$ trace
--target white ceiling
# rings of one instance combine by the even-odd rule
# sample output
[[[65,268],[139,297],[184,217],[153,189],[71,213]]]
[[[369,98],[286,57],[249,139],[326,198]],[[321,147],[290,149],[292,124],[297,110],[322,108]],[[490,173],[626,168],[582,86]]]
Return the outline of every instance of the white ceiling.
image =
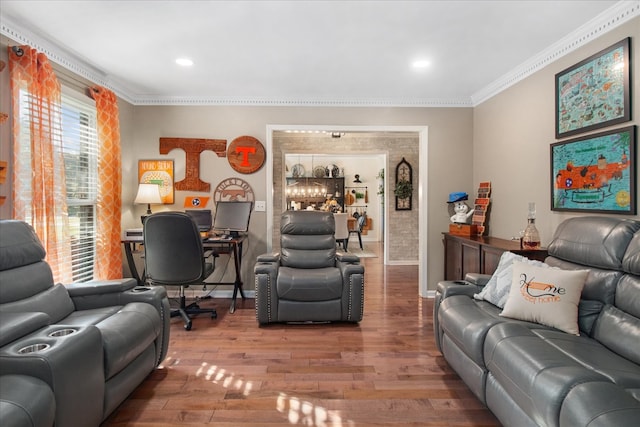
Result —
[[[515,82],[583,44],[640,14],[639,1],[323,1],[18,1],[0,0],[1,33],[20,44],[28,44],[46,53],[50,59],[109,89],[133,104],[244,105],[459,106],[477,105]],[[416,59],[430,60],[430,68],[414,70],[410,64]],[[179,67],[174,61],[179,57],[188,57],[196,63],[190,68]]]

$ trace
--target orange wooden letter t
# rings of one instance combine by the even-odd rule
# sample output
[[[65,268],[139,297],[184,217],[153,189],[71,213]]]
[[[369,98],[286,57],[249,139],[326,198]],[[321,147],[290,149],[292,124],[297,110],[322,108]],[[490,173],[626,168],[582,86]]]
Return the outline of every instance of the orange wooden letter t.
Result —
[[[160,154],[167,154],[175,148],[184,150],[186,154],[185,179],[174,183],[175,190],[197,191],[210,192],[210,184],[200,180],[199,176],[200,154],[204,151],[212,151],[216,153],[218,157],[226,157],[226,140],[210,139],[178,138],[160,138],[159,147]]]

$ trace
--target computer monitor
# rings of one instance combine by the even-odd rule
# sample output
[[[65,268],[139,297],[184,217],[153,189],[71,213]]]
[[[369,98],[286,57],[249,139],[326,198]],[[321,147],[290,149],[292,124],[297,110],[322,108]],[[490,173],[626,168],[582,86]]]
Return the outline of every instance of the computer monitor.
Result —
[[[212,227],[212,214],[211,210],[199,209],[190,209],[186,210],[185,209],[185,213],[192,217],[197,226],[199,231],[204,233],[209,231]]]
[[[236,236],[240,233],[245,233],[248,231],[251,212],[252,212],[253,202],[247,201],[218,201],[216,205],[216,211],[213,226],[214,230]]]

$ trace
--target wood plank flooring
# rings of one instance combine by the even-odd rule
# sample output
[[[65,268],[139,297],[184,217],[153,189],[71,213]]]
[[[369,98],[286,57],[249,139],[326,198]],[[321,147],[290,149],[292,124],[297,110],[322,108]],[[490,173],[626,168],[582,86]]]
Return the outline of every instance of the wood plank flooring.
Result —
[[[128,426],[148,426],[161,427],[193,425],[248,427],[269,426],[355,427],[370,426],[500,426],[499,422],[472,394],[435,348],[432,329],[433,300],[418,298],[418,266],[383,266],[381,257],[362,259],[365,269],[365,315],[361,324],[279,325],[257,327],[253,299],[239,301],[235,314],[228,313],[230,301],[223,299],[207,300],[201,305],[217,307],[218,319],[214,320],[204,315],[195,318],[192,331],[185,331],[180,318],[173,318],[168,357],[104,423],[103,427]]]

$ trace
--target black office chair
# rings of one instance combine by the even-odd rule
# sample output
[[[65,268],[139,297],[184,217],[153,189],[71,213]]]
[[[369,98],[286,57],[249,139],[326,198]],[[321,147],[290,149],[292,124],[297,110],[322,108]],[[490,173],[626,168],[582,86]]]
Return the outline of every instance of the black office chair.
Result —
[[[151,285],[174,286],[180,286],[179,301],[179,308],[170,311],[172,317],[180,315],[184,321],[186,330],[191,330],[192,322],[190,315],[205,313],[210,313],[212,318],[217,318],[216,309],[204,309],[199,307],[198,300],[186,306],[185,288],[197,284],[204,284],[204,280],[213,272],[215,265],[215,254],[211,253],[209,257],[205,256],[200,233],[192,217],[182,212],[160,212],[150,215],[145,219],[143,231],[145,258],[145,279]]]
[[[353,234],[357,234],[359,242],[360,249],[363,250],[363,246],[361,234],[366,221],[366,215],[363,214],[358,217],[356,223],[355,227],[353,229],[349,229],[349,232],[344,246],[347,251],[349,241],[349,237]]]

